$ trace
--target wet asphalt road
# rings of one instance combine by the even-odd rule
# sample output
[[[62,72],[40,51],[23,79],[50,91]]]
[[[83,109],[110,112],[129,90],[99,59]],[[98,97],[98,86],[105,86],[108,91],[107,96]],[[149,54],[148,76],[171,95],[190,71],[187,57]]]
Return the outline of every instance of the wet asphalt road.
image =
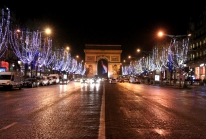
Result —
[[[71,82],[67,85],[54,85],[35,88],[22,88],[22,90],[0,90],[0,107],[1,111],[0,116],[0,139],[31,139],[35,138],[60,139],[115,139],[186,139],[206,139],[206,93],[204,89],[199,89],[195,88],[189,89],[179,89],[168,87],[162,87],[150,85],[124,83],[110,84],[106,82],[99,85],[87,85]]]
[[[109,85],[106,90],[105,98],[106,102],[105,110],[106,120],[106,137],[110,139],[116,138],[127,139],[193,139],[206,139],[206,93],[204,89],[199,89],[195,88],[189,89],[178,89],[170,87],[162,87],[150,85],[139,85],[135,84],[123,83],[116,86],[112,85]]]
[[[47,139],[54,139],[85,138],[89,138],[93,139],[98,138],[99,123],[100,111],[102,96],[102,91],[98,91],[99,86],[81,86],[80,82],[76,83],[72,82],[67,85],[56,85],[46,86],[35,88],[24,88],[21,90],[5,91],[0,93],[0,106],[1,110],[0,119],[0,139],[17,139],[15,138],[23,139],[32,139],[36,138]]]

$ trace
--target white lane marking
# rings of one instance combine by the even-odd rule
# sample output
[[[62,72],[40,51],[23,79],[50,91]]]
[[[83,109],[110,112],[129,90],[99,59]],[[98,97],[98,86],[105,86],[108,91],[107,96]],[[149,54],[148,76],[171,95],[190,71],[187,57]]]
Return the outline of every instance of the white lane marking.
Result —
[[[102,102],[100,116],[100,123],[99,132],[98,139],[105,139],[105,81],[103,84],[103,91]]]
[[[16,122],[13,123],[0,129],[0,131],[3,130],[5,130],[18,123]]]

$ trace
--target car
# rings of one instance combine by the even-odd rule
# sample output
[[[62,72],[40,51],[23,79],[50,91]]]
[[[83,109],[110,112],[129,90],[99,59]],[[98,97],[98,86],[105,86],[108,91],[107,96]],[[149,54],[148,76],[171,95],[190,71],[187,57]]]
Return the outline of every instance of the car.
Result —
[[[129,79],[129,83],[140,84],[140,79],[134,77],[130,77]]]
[[[48,77],[52,80],[52,84],[58,84],[60,81],[59,76],[56,74],[52,75],[54,74],[50,74]]]
[[[119,79],[120,84],[121,83],[124,83],[124,79],[120,78],[122,79]]]
[[[41,82],[42,87],[43,86],[50,85],[49,80],[47,77],[48,76],[43,76]]]
[[[74,81],[76,82],[80,82],[81,78],[75,78]]]
[[[124,78],[124,82],[129,82],[129,79],[128,78]]]
[[[87,84],[89,82],[87,78],[81,78],[80,81],[81,84]]]
[[[93,78],[91,83],[94,84],[99,84],[101,80],[100,78]]]
[[[20,72],[0,72],[0,87],[11,89],[16,88],[21,89],[22,87],[22,82],[23,78]]]
[[[51,77],[47,76],[48,81],[48,85],[50,85],[54,84],[53,81],[53,79]]]
[[[59,83],[60,85],[67,84],[70,82],[68,79],[61,79]]]
[[[34,87],[38,87],[40,84],[39,80],[36,78],[26,78],[23,82],[23,87],[28,87],[33,88]]]
[[[39,81],[39,85],[42,85],[43,77],[41,76],[36,76],[35,78]]]
[[[109,83],[114,84],[118,83],[117,82],[117,80],[113,78],[111,79],[109,79]]]

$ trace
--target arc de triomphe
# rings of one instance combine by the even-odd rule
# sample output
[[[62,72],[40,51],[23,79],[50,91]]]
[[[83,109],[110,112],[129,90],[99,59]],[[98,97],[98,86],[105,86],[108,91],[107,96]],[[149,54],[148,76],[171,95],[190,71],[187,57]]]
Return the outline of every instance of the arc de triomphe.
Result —
[[[113,78],[118,78],[118,77],[121,73],[121,55],[122,51],[121,49],[121,45],[113,45],[95,44],[85,44],[85,50],[84,48],[85,58],[86,72],[86,76],[88,77],[92,77],[99,76],[97,77],[108,78],[106,77]]]

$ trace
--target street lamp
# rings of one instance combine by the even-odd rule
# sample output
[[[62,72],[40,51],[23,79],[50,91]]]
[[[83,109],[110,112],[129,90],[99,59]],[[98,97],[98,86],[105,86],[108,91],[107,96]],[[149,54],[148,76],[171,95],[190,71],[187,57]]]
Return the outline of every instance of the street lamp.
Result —
[[[159,30],[158,35],[159,37],[166,36],[171,37],[169,38],[175,39],[183,37],[190,37],[191,35],[192,34],[182,35],[172,35],[164,34],[164,32],[160,31]]]
[[[147,54],[149,54],[153,51],[142,51],[141,49],[137,48],[136,52],[137,50],[137,53],[143,52]]]
[[[46,34],[51,34],[51,31],[48,27],[45,31]]]
[[[79,55],[76,55],[76,58],[78,62]]]
[[[14,71],[15,64],[13,62],[12,65],[13,69],[12,70]]]
[[[20,70],[19,68],[20,73],[21,72],[22,66],[22,62],[19,60],[18,62]]]
[[[42,69],[42,65],[38,66],[40,67],[40,77],[41,75]]]

